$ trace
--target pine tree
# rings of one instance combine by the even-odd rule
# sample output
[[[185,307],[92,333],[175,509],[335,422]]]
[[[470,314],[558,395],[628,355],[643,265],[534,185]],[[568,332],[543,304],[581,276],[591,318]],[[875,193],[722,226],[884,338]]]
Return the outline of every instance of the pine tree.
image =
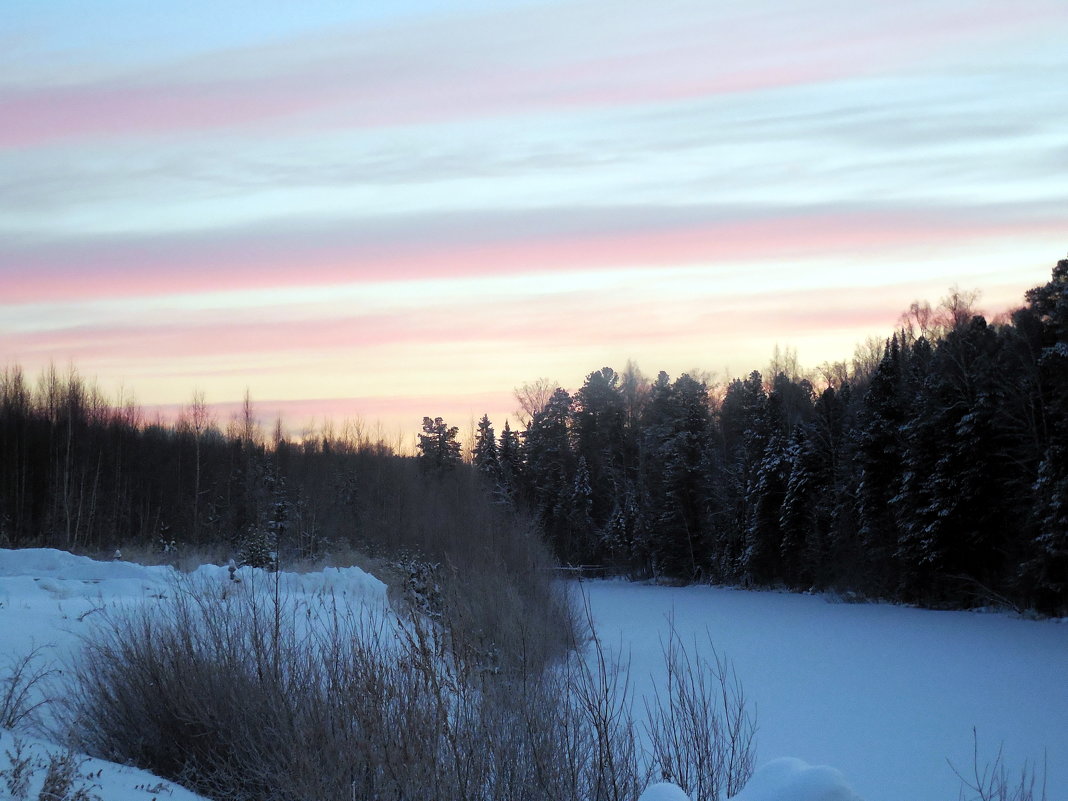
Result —
[[[843,540],[849,534],[851,497],[845,495],[841,465],[843,458],[845,401],[829,386],[815,403],[813,420],[795,428],[786,452],[789,472],[780,518],[783,539],[781,549],[785,578],[797,587],[829,587],[836,572],[841,570],[842,551],[848,546]]]
[[[557,387],[542,409],[535,411],[523,435],[525,462],[523,474],[526,494],[558,556],[567,563],[583,563],[592,550],[592,532],[574,530],[569,512],[576,472],[577,460],[572,448],[571,435],[572,398],[566,390]]]
[[[914,414],[905,427],[904,477],[899,498],[894,501],[901,513],[902,529],[898,551],[906,597],[931,602],[965,602],[976,593],[1003,592],[1008,533],[1018,524],[1017,493],[1027,485],[1014,459],[1012,439],[1001,414],[1003,403],[997,378],[1001,363],[999,338],[981,315],[949,332],[938,345]]]
[[[423,433],[419,435],[420,462],[422,469],[426,472],[440,475],[452,470],[461,463],[461,445],[456,439],[459,430],[456,426],[450,427],[439,417],[434,418],[424,417],[422,423]]]
[[[1036,531],[1032,548],[1033,556],[1024,573],[1036,585],[1037,601],[1044,609],[1057,614],[1068,611],[1068,259],[1058,262],[1048,283],[1026,292],[1029,309],[1041,322],[1041,350],[1038,361],[1041,390],[1041,417],[1045,443],[1034,484]]]
[[[763,428],[768,399],[760,372],[754,371],[745,379],[735,379],[728,385],[720,410],[720,428],[722,439],[722,454],[718,506],[722,509],[714,549],[717,576],[724,581],[737,581],[743,578],[747,530],[752,511],[751,506],[757,471],[765,449],[767,435]]]
[[[786,578],[783,572],[781,515],[789,474],[787,451],[791,429],[790,419],[803,419],[797,409],[798,387],[781,375],[762,407],[754,413],[753,427],[746,432],[748,457],[756,467],[750,472],[746,490],[747,518],[745,528],[745,546],[742,556],[743,573],[746,578],[759,584],[771,584]]]
[[[473,462],[477,471],[489,482],[490,486],[495,488],[501,483],[501,469],[495,435],[491,422],[485,413],[478,423],[475,443],[472,450]]]
[[[620,500],[628,469],[629,453],[626,442],[626,414],[619,376],[612,368],[605,367],[588,375],[583,386],[576,394],[573,412],[573,433],[576,453],[586,462],[589,471],[591,496],[590,525],[595,530],[601,530],[613,515]]]
[[[287,531],[290,513],[290,506],[284,478],[279,475],[273,462],[265,457],[260,463],[257,471],[259,478],[256,518],[247,528],[239,540],[237,550],[238,564],[274,570],[278,567],[279,547]]]
[[[885,596],[898,588],[896,554],[900,534],[899,524],[891,500],[899,495],[902,476],[901,468],[905,445],[903,429],[908,411],[907,391],[904,375],[905,356],[896,335],[887,344],[882,358],[869,384],[865,395],[856,436],[859,479],[857,498],[859,534],[868,568],[861,580],[864,589],[877,595]]]
[[[709,509],[711,499],[710,456],[712,422],[706,385],[685,374],[670,384],[665,373],[661,373],[652,388],[644,422],[645,481],[647,513],[650,521],[648,550],[658,573],[689,580],[705,577],[711,565],[712,537]]]
[[[500,471],[500,490],[503,498],[514,505],[522,481],[523,465],[523,458],[520,440],[517,434],[512,430],[507,419],[500,436],[498,452],[498,463]]]
[[[575,473],[569,493],[562,500],[562,506],[557,512],[559,517],[566,520],[569,528],[574,531],[585,532],[591,531],[593,527],[592,515],[593,505],[593,494],[590,479],[590,473],[584,457],[579,456],[576,465]]]

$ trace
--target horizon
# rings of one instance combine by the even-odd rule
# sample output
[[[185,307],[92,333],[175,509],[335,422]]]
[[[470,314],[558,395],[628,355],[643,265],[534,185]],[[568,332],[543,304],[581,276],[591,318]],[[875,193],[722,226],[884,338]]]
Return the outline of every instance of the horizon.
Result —
[[[200,390],[210,406],[223,411],[249,395],[266,420],[290,410],[295,431],[314,419],[353,420],[413,440],[423,416],[441,416],[463,432],[485,412],[499,430],[516,409],[512,389],[545,378],[576,390],[589,372],[632,360],[648,374],[708,371],[721,381],[765,368],[776,346],[793,350],[804,367],[845,360],[869,337],[888,337],[911,301],[936,302],[954,287],[982,292],[976,306],[991,318],[1023,303],[1024,291],[1047,282],[1068,234],[1068,107],[1063,102],[1068,14],[1058,0],[1029,0],[1009,7],[993,0],[911,0],[886,9],[770,0],[748,6],[680,0],[666,13],[641,3],[405,0],[389,4],[192,3],[161,11],[130,0],[107,0],[88,13],[66,0],[5,7],[0,104],[0,366],[20,365],[31,378],[50,364],[71,364],[110,397],[129,391],[142,409],[178,409]]]

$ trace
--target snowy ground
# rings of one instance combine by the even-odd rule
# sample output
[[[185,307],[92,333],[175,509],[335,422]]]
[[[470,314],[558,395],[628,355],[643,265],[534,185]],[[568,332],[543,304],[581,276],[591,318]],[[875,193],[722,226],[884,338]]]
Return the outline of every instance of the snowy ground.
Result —
[[[707,642],[706,631],[719,651],[732,659],[748,698],[758,706],[758,764],[784,755],[838,768],[855,791],[868,801],[955,801],[960,786],[946,759],[966,770],[972,769],[972,727],[977,728],[981,753],[993,758],[1001,742],[1012,773],[1026,759],[1048,757],[1049,801],[1068,800],[1068,621],[1027,621],[1000,614],[928,611],[889,605],[830,603],[823,597],[702,587],[673,588],[604,581],[582,583],[604,644],[630,652],[636,690],[646,689],[660,665],[660,638],[670,615],[684,638]]]
[[[1068,798],[1068,624],[1017,620],[1003,615],[929,612],[889,606],[833,604],[816,597],[734,591],[704,587],[670,588],[612,582],[584,582],[597,626],[607,646],[618,645],[631,654],[636,690],[647,691],[660,667],[660,639],[672,614],[678,631],[706,643],[706,628],[716,646],[733,660],[749,698],[759,706],[758,763],[770,762],[741,794],[744,801],[852,801],[854,791],[868,801],[955,801],[959,785],[946,763],[947,756],[963,767],[971,767],[971,726],[978,727],[981,744],[990,755],[1003,740],[1009,765],[1048,752],[1050,801]],[[38,646],[57,659],[68,658],[95,617],[116,604],[150,603],[173,590],[174,573],[168,568],[93,561],[52,550],[0,551],[0,665]],[[88,786],[104,801],[195,801],[196,796],[141,772],[94,760],[81,766]],[[385,586],[355,567],[299,576],[284,574],[286,591],[312,596],[331,591],[376,610],[385,604]],[[24,749],[44,765],[60,747],[24,736]],[[195,575],[204,581],[230,582],[226,568],[205,565]],[[0,772],[9,768],[14,737],[0,732]],[[648,790],[644,801],[668,801],[682,797],[660,784]],[[0,780],[0,801],[9,797]]]
[[[0,550],[0,672],[11,661],[37,647],[60,664],[70,658],[97,616],[114,606],[154,602],[174,591],[175,571],[168,567],[149,567],[123,562],[98,562],[51,549]],[[80,760],[83,779],[71,791],[83,786],[104,801],[195,801],[200,797],[143,772],[97,760]],[[386,606],[386,585],[357,568],[330,569],[305,575],[281,574],[284,591],[313,598],[327,592],[377,611]],[[18,737],[37,766],[27,797],[36,800],[51,754],[63,754],[64,748],[20,733]],[[207,564],[182,580],[215,582],[221,587],[233,586],[227,568]],[[0,730],[0,771],[10,771],[15,735]],[[259,582],[264,591],[271,586],[260,571],[258,577],[248,568],[236,572],[245,589]],[[0,776],[0,801],[11,798],[5,778]]]

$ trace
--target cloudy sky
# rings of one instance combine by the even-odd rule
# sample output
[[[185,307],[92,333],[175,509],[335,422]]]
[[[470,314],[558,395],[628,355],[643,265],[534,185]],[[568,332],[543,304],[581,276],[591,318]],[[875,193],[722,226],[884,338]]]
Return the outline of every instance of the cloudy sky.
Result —
[[[849,358],[858,341],[887,334],[912,299],[938,300],[953,285],[982,291],[979,307],[991,314],[1021,304],[1024,289],[1044,282],[1068,249],[1068,8],[1064,0],[901,0],[873,3],[838,0],[577,0],[570,2],[195,0],[164,4],[137,0],[6,0],[0,7],[0,366],[73,365],[112,394],[121,386],[143,405],[184,403],[199,389],[211,404],[238,401],[247,388],[264,415],[358,417],[412,432],[425,413],[462,425],[485,410],[502,426],[514,387],[543,376],[575,388],[589,371],[633,359],[649,374],[701,368],[725,377],[764,366],[776,344],[795,348],[804,365]]]

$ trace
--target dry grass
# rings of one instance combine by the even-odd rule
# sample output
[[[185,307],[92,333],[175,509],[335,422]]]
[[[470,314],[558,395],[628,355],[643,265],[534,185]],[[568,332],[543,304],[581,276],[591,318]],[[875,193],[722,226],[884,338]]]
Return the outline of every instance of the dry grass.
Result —
[[[1001,747],[992,760],[983,761],[979,755],[978,732],[973,728],[973,768],[970,776],[965,776],[950,762],[950,766],[961,782],[960,801],[1046,801],[1047,796],[1045,779],[1046,775],[1045,764],[1041,770],[1028,763],[1024,763],[1017,773],[1010,773],[1004,762]]]
[[[586,657],[573,650],[549,660],[537,626],[518,627],[505,657],[485,651],[488,640],[467,621],[451,622],[470,611],[453,597],[445,600],[438,623],[416,612],[405,618],[367,615],[323,598],[318,602],[291,599],[269,587],[231,591],[188,582],[161,608],[132,610],[104,622],[87,642],[81,659],[75,664],[68,723],[83,750],[114,761],[136,764],[218,800],[314,798],[323,801],[428,799],[434,801],[634,801],[659,762],[643,754],[632,714],[628,676],[593,639]],[[667,702],[683,705],[668,718],[683,719],[682,708],[708,708],[707,700],[687,701],[688,687],[705,686],[702,680],[683,682]],[[730,732],[732,716],[749,717],[743,709],[732,709],[704,737]],[[700,669],[696,662],[676,659],[675,670]],[[698,770],[682,753],[683,770]]]
[[[57,675],[57,671],[46,663],[44,648],[37,647],[20,657],[10,658],[0,669],[0,728],[7,729],[34,727],[40,725],[39,714],[50,702],[49,682]]]

